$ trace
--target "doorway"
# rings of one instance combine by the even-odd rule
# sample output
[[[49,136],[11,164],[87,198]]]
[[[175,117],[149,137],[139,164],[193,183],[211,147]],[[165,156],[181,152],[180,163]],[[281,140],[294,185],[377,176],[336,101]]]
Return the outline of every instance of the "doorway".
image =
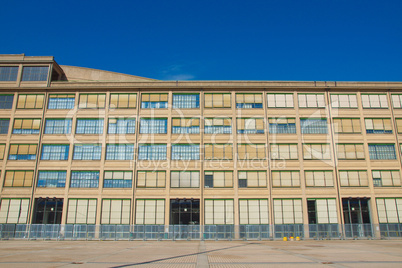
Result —
[[[61,198],[37,198],[35,201],[35,207],[33,220],[33,224],[61,224],[62,213],[63,205],[63,199]]]
[[[369,202],[370,198],[343,198],[342,201],[344,221],[345,223],[345,232],[348,237],[355,237],[353,236],[363,237],[372,236],[372,231],[370,215]]]
[[[200,199],[171,199],[170,206],[170,225],[200,225]]]

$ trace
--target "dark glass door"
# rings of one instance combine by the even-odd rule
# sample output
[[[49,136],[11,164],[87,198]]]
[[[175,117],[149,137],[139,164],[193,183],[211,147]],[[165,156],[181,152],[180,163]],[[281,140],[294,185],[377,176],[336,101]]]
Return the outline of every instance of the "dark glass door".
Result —
[[[170,203],[170,225],[199,225],[200,217],[200,199],[172,199]]]
[[[33,219],[33,223],[36,224],[61,224],[62,213],[63,205],[63,199],[55,198],[37,198],[35,201],[35,210]]]
[[[344,221],[345,221],[345,235],[348,237],[367,237],[372,236],[372,229],[370,217],[369,202],[370,199],[366,198],[343,198],[342,201]]]

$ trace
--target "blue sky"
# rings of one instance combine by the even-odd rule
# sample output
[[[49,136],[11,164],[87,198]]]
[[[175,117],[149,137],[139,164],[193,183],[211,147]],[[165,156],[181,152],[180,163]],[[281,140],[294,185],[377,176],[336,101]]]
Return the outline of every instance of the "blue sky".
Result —
[[[396,0],[331,0],[302,0],[230,1],[191,1],[84,1],[30,1],[4,1],[0,13],[1,37],[0,54],[17,54],[24,53],[29,56],[53,55],[59,64],[93,68],[124,73],[165,80],[287,80],[318,81],[402,81],[402,0]]]

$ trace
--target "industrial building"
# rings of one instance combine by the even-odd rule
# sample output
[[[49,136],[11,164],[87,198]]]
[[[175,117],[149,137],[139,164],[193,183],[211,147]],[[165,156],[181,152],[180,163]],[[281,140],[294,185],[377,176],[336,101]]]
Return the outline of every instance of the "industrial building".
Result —
[[[309,238],[315,231],[308,226],[323,226],[351,236],[379,236],[373,226],[396,226],[395,232],[400,232],[402,217],[401,159],[402,123],[402,82],[246,81],[164,81],[86,68],[58,65],[53,57],[28,56],[22,55],[0,55],[0,224],[26,224],[164,226],[231,226],[240,230],[245,226],[268,226],[280,237],[281,226],[300,226],[300,233]]]

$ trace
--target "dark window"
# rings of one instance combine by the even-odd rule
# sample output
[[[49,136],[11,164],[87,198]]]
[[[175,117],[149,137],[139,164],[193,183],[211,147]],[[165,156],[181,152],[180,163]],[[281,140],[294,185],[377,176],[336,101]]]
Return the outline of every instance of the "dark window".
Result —
[[[207,188],[213,188],[213,175],[205,175],[204,180],[206,189]]]
[[[11,120],[7,119],[0,119],[0,134],[8,134],[9,122]]]
[[[0,95],[0,109],[12,109],[13,101],[13,99],[14,95]]]
[[[7,66],[9,67],[3,66],[5,67],[0,67],[0,81],[15,81],[17,80],[18,72],[18,68],[17,66],[13,67],[14,66]]]
[[[48,71],[48,67],[46,66],[37,66],[29,67],[25,66],[24,68],[23,66],[22,81],[47,81]]]

